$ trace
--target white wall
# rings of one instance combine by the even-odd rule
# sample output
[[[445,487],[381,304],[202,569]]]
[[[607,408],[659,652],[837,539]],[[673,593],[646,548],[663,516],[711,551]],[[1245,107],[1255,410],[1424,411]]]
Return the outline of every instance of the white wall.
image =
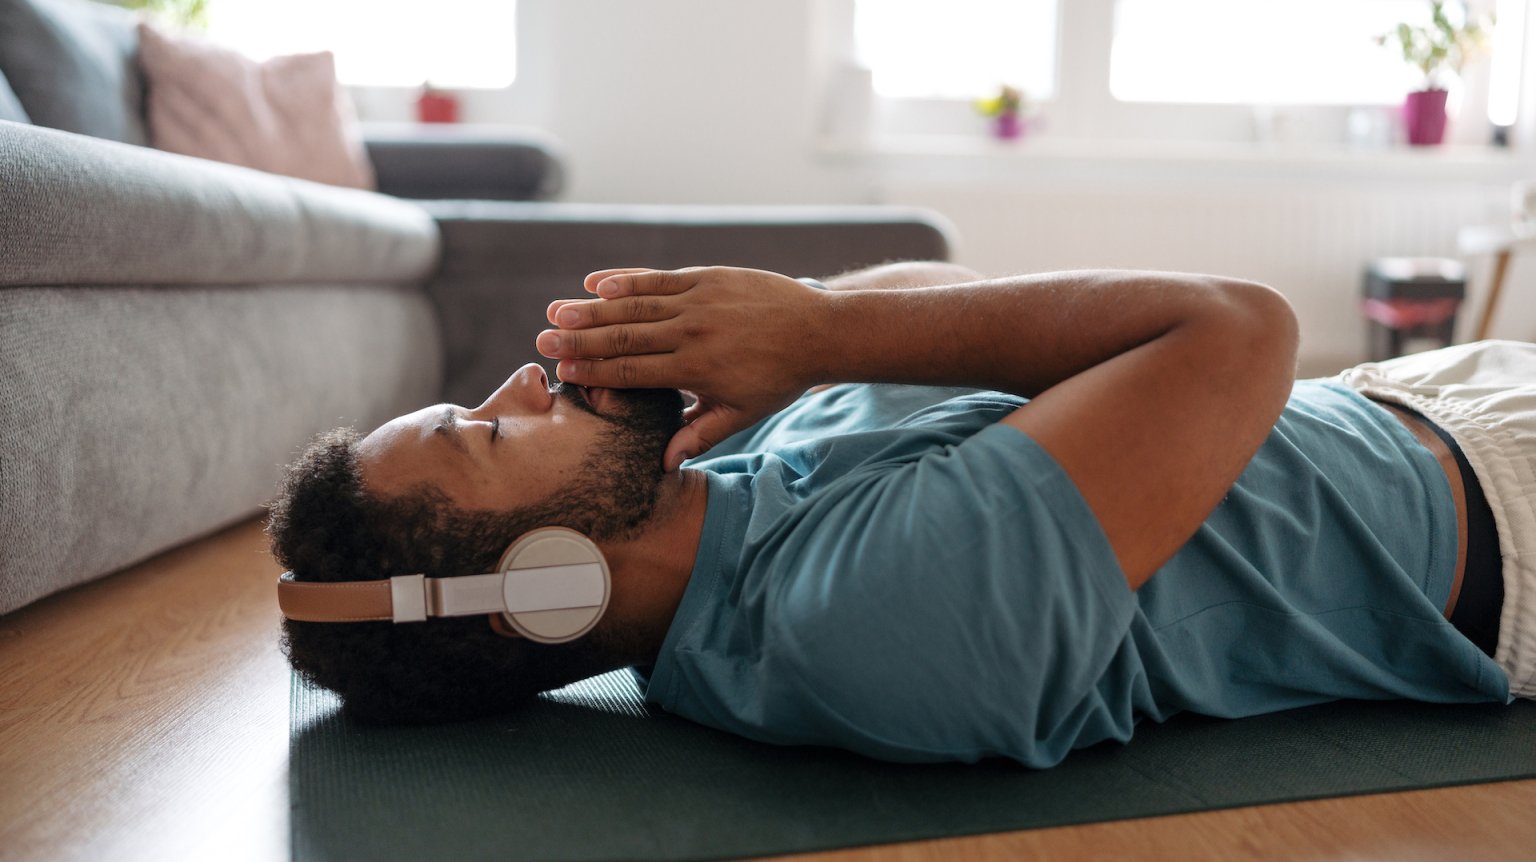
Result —
[[[466,121],[534,125],[565,141],[569,181],[564,199],[582,201],[704,203],[915,203],[938,207],[961,228],[960,260],[993,273],[1073,266],[1142,266],[1216,271],[1273,282],[1292,299],[1304,324],[1303,370],[1321,373],[1359,359],[1363,343],[1357,309],[1360,270],[1373,255],[1453,255],[1458,225],[1503,218],[1509,183],[1536,174],[1531,158],[1443,152],[1315,157],[1220,150],[1211,156],[1162,157],[1145,145],[1084,151],[1069,143],[1051,151],[994,152],[981,141],[937,146],[938,153],[875,156],[858,152],[829,153],[819,145],[825,77],[847,49],[829,18],[848,6],[839,0],[520,0],[518,80],[510,90],[465,93]],[[1495,335],[1536,340],[1536,263],[1516,261]],[[357,92],[363,119],[408,120],[409,98],[400,91]],[[1462,319],[1474,318],[1484,282],[1478,281]]]
[[[537,125],[559,136],[568,146],[569,183],[565,198],[579,201],[660,202],[859,202],[870,194],[858,171],[824,165],[814,155],[820,64],[812,59],[815,25],[809,0],[645,0],[520,0],[519,78],[508,92],[465,94],[465,120]],[[406,119],[409,111],[398,93],[360,93],[359,108],[365,119]]]

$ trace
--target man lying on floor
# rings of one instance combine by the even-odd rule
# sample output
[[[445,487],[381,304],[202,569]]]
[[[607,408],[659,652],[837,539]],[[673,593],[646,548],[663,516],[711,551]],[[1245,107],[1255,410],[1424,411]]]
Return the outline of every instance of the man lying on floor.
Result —
[[[1536,693],[1536,345],[1489,341],[1358,367],[1333,379],[1293,382],[1298,328],[1286,300],[1262,285],[1211,277],[1127,272],[1068,272],[983,280],[951,264],[896,264],[818,282],[747,269],[609,270],[587,277],[592,299],[555,302],[537,345],[565,382],[551,386],[538,365],[523,366],[477,408],[438,405],[398,418],[364,437],[338,430],[317,441],[292,468],[270,518],[275,555],[285,566],[286,649],[294,667],[366,722],[430,722],[509,711],[536,693],[617,668],[637,667],[649,701],[686,718],[770,743],[832,745],[896,761],[968,761],[998,755],[1049,767],[1076,747],[1131,737],[1136,723],[1186,710],[1233,718],[1346,698],[1488,703]],[[563,604],[504,604],[499,574],[487,604],[461,603],[438,585],[497,571],[511,542],[549,524],[572,528],[595,541],[611,576],[561,639],[528,621]],[[337,611],[328,593],[291,582],[374,582],[372,611]]]

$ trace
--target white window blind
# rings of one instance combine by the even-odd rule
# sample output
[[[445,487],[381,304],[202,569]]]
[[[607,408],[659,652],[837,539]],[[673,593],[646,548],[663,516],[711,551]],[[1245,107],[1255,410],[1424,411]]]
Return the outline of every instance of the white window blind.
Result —
[[[430,81],[434,86],[458,88],[496,88],[511,85],[516,75],[515,0],[434,0],[430,3],[401,0],[218,0],[209,5],[209,37],[260,60],[278,54],[331,50],[336,54],[338,76],[344,84],[379,86],[417,86]]]

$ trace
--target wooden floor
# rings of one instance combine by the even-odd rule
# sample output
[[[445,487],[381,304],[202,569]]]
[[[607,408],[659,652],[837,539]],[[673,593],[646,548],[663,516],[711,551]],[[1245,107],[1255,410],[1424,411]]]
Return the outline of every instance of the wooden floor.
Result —
[[[252,522],[0,619],[0,860],[283,859],[287,856],[287,671],[276,646],[275,568],[257,524]],[[800,860],[1081,859],[1106,858],[1194,859],[1527,860],[1536,855],[1536,780],[1406,793],[1328,800],[814,854]]]

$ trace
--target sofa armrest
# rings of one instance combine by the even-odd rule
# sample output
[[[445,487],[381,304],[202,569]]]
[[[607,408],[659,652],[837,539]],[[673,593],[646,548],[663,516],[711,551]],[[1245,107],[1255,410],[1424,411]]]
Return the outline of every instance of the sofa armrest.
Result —
[[[415,199],[546,200],[558,193],[563,181],[558,142],[553,137],[533,129],[514,127],[401,124],[370,124],[363,127],[364,144],[376,174],[380,193]]]
[[[772,270],[796,276],[823,277],[889,260],[948,259],[953,233],[949,223],[933,211],[897,207],[849,206],[764,207],[444,202],[425,205],[438,220],[444,245],[441,269],[429,287],[442,323],[446,366],[445,399],[453,403],[477,404],[520,365],[534,360],[553,368],[532,346],[537,333],[548,326],[544,310],[553,299],[582,295],[582,277],[599,268],[626,266],[673,268],[695,265],[731,265]]]

